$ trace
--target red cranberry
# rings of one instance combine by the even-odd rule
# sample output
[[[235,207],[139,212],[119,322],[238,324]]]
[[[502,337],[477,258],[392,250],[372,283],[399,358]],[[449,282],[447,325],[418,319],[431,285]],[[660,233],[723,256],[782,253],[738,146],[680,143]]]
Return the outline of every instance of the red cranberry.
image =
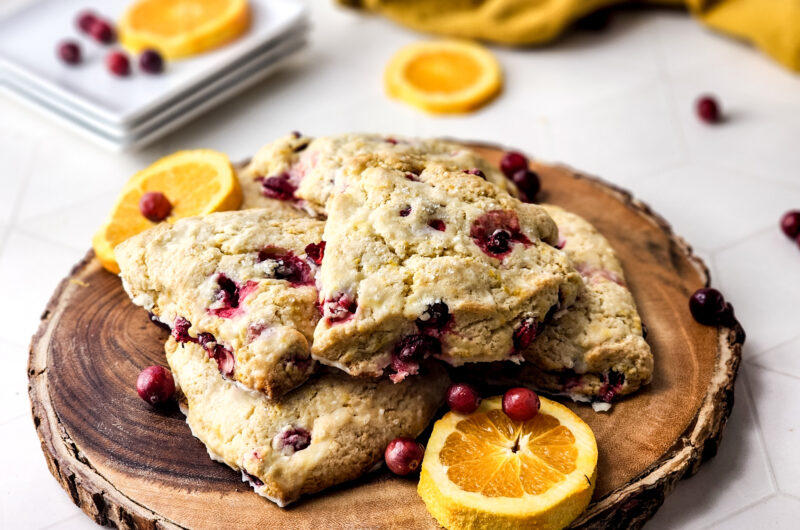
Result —
[[[439,340],[431,336],[419,334],[405,336],[395,347],[394,355],[399,360],[405,362],[419,362],[431,355],[435,355],[441,353],[441,344]]]
[[[197,341],[203,348],[207,350],[212,347],[216,344],[216,340],[213,334],[206,332],[202,332],[197,335]]]
[[[163,367],[154,365],[146,368],[140,372],[136,382],[136,388],[139,395],[143,400],[154,406],[161,404],[171,399],[175,392],[175,386],[173,377],[170,371]]]
[[[123,52],[115,51],[108,54],[106,58],[106,64],[109,70],[114,74],[122,77],[130,75],[130,62],[127,56]]]
[[[497,254],[502,254],[507,252],[510,248],[511,234],[508,230],[500,229],[496,229],[489,238],[486,244],[487,249],[492,253]]]
[[[418,182],[418,175],[409,172],[405,174],[405,177],[406,179],[414,182]]]
[[[538,174],[528,169],[524,169],[514,173],[511,179],[522,194],[522,197],[525,202],[532,202],[536,200],[536,197],[540,190],[541,186],[540,180]]]
[[[110,44],[114,42],[115,38],[115,33],[113,28],[110,23],[99,18],[96,18],[91,24],[89,28],[89,34],[97,41],[104,44]]]
[[[227,348],[217,343],[212,349],[207,348],[208,354],[217,362],[220,373],[229,377],[233,375],[235,364],[235,359],[232,352]]]
[[[329,323],[336,323],[343,322],[352,318],[357,309],[357,302],[344,293],[341,293],[332,299],[326,300],[323,306],[324,312]]]
[[[399,215],[402,217],[406,217],[410,214],[412,210],[411,206],[406,206],[400,210]]]
[[[60,44],[58,48],[58,54],[62,61],[68,64],[77,64],[81,62],[81,50],[78,44],[74,41],[65,41]]]
[[[794,210],[795,211],[790,211],[783,215],[780,224],[782,230],[786,236],[793,239],[800,235],[800,211]]]
[[[262,185],[261,192],[263,196],[285,201],[293,200],[296,187],[290,181],[290,175],[285,172],[279,175],[266,178],[262,177],[259,179]]]
[[[512,151],[505,153],[500,162],[500,168],[507,178],[512,178],[517,171],[528,168],[528,159],[521,153]]]
[[[711,288],[701,288],[694,292],[690,298],[689,305],[691,313],[695,320],[700,323],[706,325],[715,325],[719,323],[721,315],[725,310],[725,301],[723,296],[718,290]]]
[[[289,448],[292,453],[306,448],[310,445],[311,439],[311,433],[301,427],[296,427],[292,426],[282,431],[278,436],[278,445],[280,449]]]
[[[446,227],[445,223],[441,220],[436,219],[434,220],[429,221],[428,225],[435,230],[440,231],[444,231]]]
[[[484,172],[477,168],[472,168],[474,169],[465,170],[463,171],[464,173],[478,176],[483,179],[486,180],[486,176],[485,176]]]
[[[410,474],[418,470],[422,462],[424,454],[424,446],[412,438],[404,437],[399,437],[391,441],[386,447],[384,456],[387,465],[392,472],[401,476]]]
[[[95,23],[97,19],[97,15],[93,12],[89,10],[84,10],[78,14],[76,20],[76,24],[79,29],[83,32],[89,34],[91,27]]]
[[[605,402],[611,402],[621,389],[624,383],[625,379],[624,375],[610,369],[604,376],[604,382],[600,389],[599,394],[600,399]]]
[[[536,393],[529,389],[521,387],[517,387],[509,390],[504,394],[502,401],[502,408],[505,414],[511,419],[515,421],[527,421],[535,417],[539,410],[540,402]]]
[[[443,300],[429,305],[419,318],[416,321],[418,327],[425,329],[434,329],[441,330],[448,324],[451,318],[448,305]]]
[[[172,330],[172,335],[178,343],[195,342],[198,341],[190,336],[188,331],[191,327],[191,323],[183,317],[179,316],[175,320]]]
[[[500,259],[511,250],[511,241],[522,243],[527,246],[532,243],[521,231],[518,218],[515,212],[510,210],[493,210],[483,214],[472,222],[470,229],[470,236],[476,244],[489,256]]]
[[[155,50],[149,49],[143,51],[139,57],[139,67],[145,72],[152,74],[157,74],[163,72],[164,62],[162,56]]]
[[[463,383],[457,383],[450,385],[447,391],[447,403],[450,409],[461,414],[470,414],[478,408],[481,402],[481,397],[475,388],[470,385]]]
[[[720,121],[721,116],[718,104],[715,98],[711,96],[703,96],[696,101],[696,111],[699,118],[706,123],[712,124]]]
[[[311,259],[316,265],[321,265],[324,255],[326,245],[326,241],[322,241],[318,243],[312,243],[306,246],[305,250],[307,257]]]
[[[139,209],[143,216],[153,222],[159,222],[165,220],[170,214],[172,210],[172,205],[163,193],[155,191],[156,192],[146,192],[141,198],[139,202]]]
[[[295,256],[292,252],[277,248],[268,248],[259,252],[257,259],[258,262],[263,262],[269,260],[275,262],[275,266],[273,270],[273,277],[280,280],[285,280],[289,282],[293,288],[305,285],[313,285],[314,281],[314,276],[308,263]]]
[[[528,347],[538,335],[538,326],[536,321],[532,318],[525,318],[514,331],[512,338],[515,350],[516,351],[521,351]]]

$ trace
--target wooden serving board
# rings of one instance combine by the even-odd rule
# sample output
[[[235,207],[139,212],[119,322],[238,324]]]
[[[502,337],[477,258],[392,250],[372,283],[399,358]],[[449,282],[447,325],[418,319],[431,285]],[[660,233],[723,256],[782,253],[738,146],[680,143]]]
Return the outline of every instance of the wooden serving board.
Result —
[[[394,477],[383,470],[281,509],[253,493],[233,470],[212,461],[199,441],[192,437],[177,408],[155,412],[136,395],[135,381],[140,369],[152,364],[166,364],[162,346],[168,334],[150,323],[145,312],[128,301],[117,277],[104,271],[90,251],[57,289],[44,312],[40,327],[32,341],[29,364],[29,388],[33,417],[50,470],[76,504],[98,523],[130,528],[437,528],[416,493],[416,480]],[[595,413],[588,405],[566,404],[593,428],[599,445],[598,481],[593,502],[573,526],[577,528],[637,528],[652,516],[679,479],[693,474],[704,460],[714,455],[733,403],[733,391],[743,337],[742,329],[705,327],[694,322],[687,308],[690,294],[709,282],[707,269],[682,239],[674,235],[666,222],[622,190],[564,167],[533,163],[544,184],[540,200],[562,206],[587,218],[609,239],[621,260],[647,329],[656,362],[652,385],[615,405],[610,413]],[[495,164],[503,152],[498,148],[472,145]]]

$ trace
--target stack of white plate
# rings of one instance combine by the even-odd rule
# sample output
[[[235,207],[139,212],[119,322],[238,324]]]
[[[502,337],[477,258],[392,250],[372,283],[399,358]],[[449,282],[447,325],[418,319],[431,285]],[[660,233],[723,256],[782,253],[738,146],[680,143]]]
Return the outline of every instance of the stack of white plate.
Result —
[[[104,46],[79,33],[75,25],[77,14],[88,8],[108,19],[118,20],[132,0],[110,0],[91,2],[80,0],[42,0],[0,21],[0,90],[54,119],[64,125],[112,150],[134,149],[148,144],[235,95],[268,75],[305,45],[308,31],[308,18],[305,8],[295,0],[250,0],[252,22],[248,32],[229,44],[195,57],[166,63],[164,73],[153,75],[140,71],[135,57],[131,57],[132,73],[126,77],[116,77],[106,68],[105,57],[115,46]],[[65,39],[77,40],[81,46],[83,58],[81,63],[75,66],[62,63],[57,54],[58,44]]]

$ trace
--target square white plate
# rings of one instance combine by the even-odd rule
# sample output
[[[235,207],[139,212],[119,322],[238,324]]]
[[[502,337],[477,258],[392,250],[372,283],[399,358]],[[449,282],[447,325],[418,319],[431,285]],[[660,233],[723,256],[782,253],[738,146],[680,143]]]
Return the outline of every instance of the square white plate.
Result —
[[[273,64],[284,61],[297,52],[305,45],[305,37],[302,32],[295,32],[287,39],[279,42],[265,53],[251,57],[242,63],[237,62],[234,68],[221,72],[219,76],[209,82],[171,101],[157,112],[146,116],[130,124],[114,124],[98,118],[56,97],[36,84],[32,84],[10,72],[0,71],[0,82],[25,96],[29,101],[44,105],[76,122],[82,126],[119,142],[125,142],[148,133],[157,127],[180,118],[184,113],[189,112],[212,96],[226,89],[232,89],[237,83],[245,82],[259,74],[258,80],[269,72],[260,72],[265,69],[272,69]]]
[[[73,132],[111,151],[129,151],[144,147],[260,81],[284,64],[285,60],[306,44],[302,39],[293,43],[294,48],[283,57],[247,72],[243,77],[229,84],[223,85],[218,91],[208,94],[194,106],[190,106],[184,113],[166,120],[157,122],[152,128],[144,130],[134,135],[126,135],[122,137],[115,137],[108,135],[85,121],[77,121],[52,105],[49,99],[40,97],[22,87],[16,85],[8,78],[0,76],[0,92],[4,93],[20,103],[47,117],[52,119]]]
[[[167,63],[165,72],[160,75],[146,75],[135,68],[129,77],[121,78],[113,75],[105,68],[104,57],[111,48],[97,44],[79,33],[75,27],[75,16],[84,9],[89,8],[111,19],[119,20],[131,0],[86,1],[82,0],[42,0],[0,21],[0,68],[82,110],[110,123],[122,125],[132,123],[192,88],[211,81],[234,62],[262,48],[270,47],[291,28],[300,26],[308,18],[305,8],[295,0],[250,0],[252,22],[248,32],[229,44],[198,56]],[[84,59],[80,65],[70,66],[60,61],[56,52],[58,44],[65,38],[77,39],[82,47]]]

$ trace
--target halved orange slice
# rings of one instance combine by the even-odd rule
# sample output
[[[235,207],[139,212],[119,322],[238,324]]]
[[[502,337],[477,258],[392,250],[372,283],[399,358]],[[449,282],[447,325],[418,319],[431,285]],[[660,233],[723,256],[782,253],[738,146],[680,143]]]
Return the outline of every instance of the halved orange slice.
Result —
[[[154,191],[163,192],[173,207],[167,222],[186,217],[240,208],[242,193],[238,179],[227,155],[209,150],[191,150],[177,152],[160,160],[134,175],[124,187],[112,209],[107,221],[94,236],[92,242],[97,258],[109,272],[119,273],[119,268],[114,257],[114,247],[126,239],[156,225],[139,212],[139,201],[146,192]]]
[[[493,55],[484,47],[472,42],[453,40],[440,40],[412,44],[401,49],[390,60],[385,73],[386,90],[390,95],[429,112],[438,113],[462,113],[476,109],[492,99],[502,88],[502,73],[499,64]]]
[[[247,0],[138,0],[128,10],[118,25],[120,41],[125,48],[136,53],[148,48],[157,49],[165,58],[175,59],[204,52],[234,39],[246,31],[250,24],[250,11]]]
[[[506,528],[563,528],[585,510],[594,492],[597,460],[597,445],[591,429],[570,410],[556,402],[541,397],[541,410],[532,420],[515,423],[502,412],[501,397],[494,397],[484,401],[476,412],[465,416],[450,411],[436,423],[426,449],[418,490],[429,511],[438,522],[448,529],[469,528],[501,529]]]

